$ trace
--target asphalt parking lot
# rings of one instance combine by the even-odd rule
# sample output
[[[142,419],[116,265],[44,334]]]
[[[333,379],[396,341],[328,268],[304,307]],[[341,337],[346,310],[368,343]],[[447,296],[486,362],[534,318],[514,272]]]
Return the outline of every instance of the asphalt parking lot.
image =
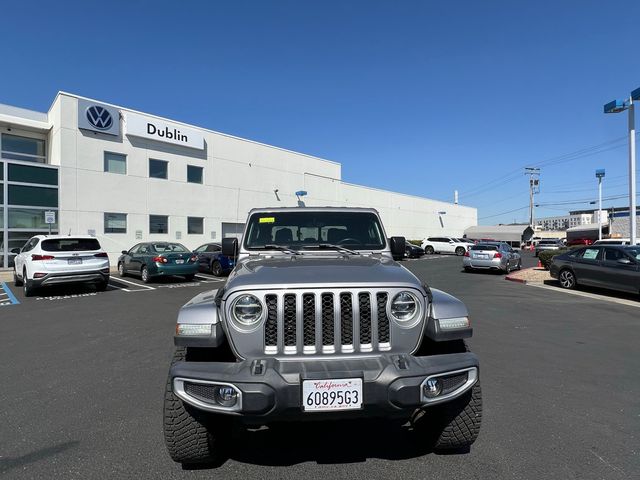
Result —
[[[408,429],[374,422],[342,422],[314,425],[300,425],[235,433],[229,460],[215,469],[184,471],[170,460],[163,444],[161,415],[164,384],[173,347],[172,338],[177,309],[197,293],[222,285],[224,281],[201,273],[194,283],[168,280],[147,285],[134,278],[113,278],[107,291],[98,293],[89,288],[47,290],[41,297],[24,298],[20,289],[7,285],[16,302],[0,308],[1,367],[0,477],[7,478],[281,478],[371,478],[578,479],[640,479],[640,356],[638,352],[640,317],[638,308],[507,282],[501,274],[464,274],[459,257],[433,256],[405,262],[405,266],[431,285],[461,298],[468,306],[475,332],[469,346],[479,355],[484,399],[484,414],[481,435],[469,454],[436,455],[419,446]],[[523,266],[533,266],[537,261],[525,252]]]

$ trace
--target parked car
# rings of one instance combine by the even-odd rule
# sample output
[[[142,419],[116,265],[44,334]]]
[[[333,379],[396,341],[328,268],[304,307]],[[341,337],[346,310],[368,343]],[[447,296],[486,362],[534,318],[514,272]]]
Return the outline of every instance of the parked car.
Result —
[[[553,258],[550,268],[550,273],[553,278],[558,279],[561,287],[571,289],[579,285],[583,285],[610,289],[639,294],[640,292],[640,246],[594,245],[581,248],[577,248]]]
[[[407,241],[406,240],[405,255],[406,257],[411,258],[418,258],[424,255],[425,251],[420,247],[413,244]]]
[[[463,264],[465,271],[470,272],[477,269],[488,270],[498,270],[509,274],[512,270],[521,269],[521,258],[520,254],[514,251],[508,244],[501,242],[487,242],[471,246],[469,250],[464,253]]]
[[[220,243],[208,243],[203,245],[202,245],[194,250],[198,257],[199,272],[200,271],[206,272],[218,277],[229,273],[233,268],[235,264],[234,260],[222,254],[222,249]]]
[[[165,444],[172,459],[184,465],[214,463],[223,459],[238,424],[267,426],[285,421],[302,423],[329,419],[368,418],[377,423],[393,417],[400,423],[412,422],[415,444],[436,451],[467,451],[479,435],[482,415],[479,359],[469,351],[463,340],[472,336],[468,310],[460,300],[429,286],[392,260],[392,254],[404,255],[405,237],[387,239],[377,210],[365,208],[296,207],[251,210],[242,239],[223,238],[223,253],[238,257],[238,264],[222,289],[203,292],[184,305],[178,315],[174,339],[176,347],[166,383],[163,422]]]
[[[594,242],[593,245],[630,245],[631,242],[629,238],[612,238],[608,239],[604,239],[600,240]]]
[[[426,254],[443,253],[454,253],[459,256],[463,255],[473,243],[471,242],[462,242],[452,237],[429,237],[422,242],[421,246]]]
[[[554,250],[558,250],[563,249],[565,245],[561,240],[557,239],[544,239],[539,241],[535,247],[534,256],[535,254],[536,258],[541,251]]]
[[[566,245],[568,246],[572,246],[589,245],[593,244],[594,240],[589,238],[574,238],[576,239],[567,240]]]
[[[188,282],[193,279],[199,268],[197,255],[178,243],[160,242],[139,243],[128,251],[124,250],[118,260],[118,272],[121,277],[132,274],[140,276],[144,283],[149,283],[154,277],[165,276],[183,276]]]
[[[108,284],[110,272],[109,259],[96,238],[89,236],[81,236],[37,235],[28,240],[26,244],[20,249],[12,249],[12,253],[16,254],[14,262],[14,286],[22,286],[25,297],[32,296],[38,287],[74,283],[93,283],[99,291],[105,290]]]

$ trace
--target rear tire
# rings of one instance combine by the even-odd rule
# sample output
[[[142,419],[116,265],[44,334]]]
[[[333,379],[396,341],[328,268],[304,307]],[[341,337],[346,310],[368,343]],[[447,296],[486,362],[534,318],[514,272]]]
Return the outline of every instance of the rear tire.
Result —
[[[434,250],[435,249],[431,246],[427,246],[425,249],[425,254],[431,255],[435,253]]]
[[[218,462],[224,459],[222,448],[222,441],[229,438],[230,424],[226,418],[212,414],[206,414],[183,403],[172,391],[171,379],[169,376],[166,385],[163,414],[163,425],[165,443],[171,458],[175,461],[186,465]],[[186,360],[186,348],[176,348],[172,361],[172,365],[176,362]],[[217,424],[214,430],[214,420]]]
[[[22,281],[23,288],[23,292],[25,297],[29,297],[33,296],[35,292],[35,288],[33,285],[33,281],[28,279],[27,274],[25,269],[23,272],[23,283]]]
[[[106,290],[108,285],[108,281],[101,281],[96,284],[96,290],[100,292],[102,292]]]
[[[470,267],[464,267],[465,272],[470,273],[474,270]]]
[[[17,273],[14,266],[13,276],[14,282],[14,286],[18,287],[22,286],[22,281],[17,275]]]
[[[218,277],[222,276],[223,272],[222,266],[218,260],[214,260],[211,265],[210,271],[212,275]]]
[[[463,247],[457,247],[455,250],[455,254],[458,256],[463,256],[465,252],[465,248]]]
[[[143,266],[141,270],[141,278],[144,283],[150,283],[151,279],[150,279],[148,270],[146,266]]]
[[[419,434],[426,435],[427,440],[434,451],[445,451],[466,450],[473,444],[479,435],[482,417],[482,398],[479,380],[471,389],[458,398],[440,405],[417,410],[412,420],[415,429]]]

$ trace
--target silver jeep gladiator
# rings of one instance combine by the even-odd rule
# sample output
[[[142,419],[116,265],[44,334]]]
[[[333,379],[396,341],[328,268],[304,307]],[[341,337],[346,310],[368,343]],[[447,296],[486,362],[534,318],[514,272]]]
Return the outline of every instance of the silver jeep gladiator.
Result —
[[[282,421],[303,421],[356,418],[394,418],[411,423],[418,442],[427,442],[432,450],[467,450],[479,434],[482,412],[478,358],[467,349],[464,339],[472,335],[467,309],[462,302],[444,292],[428,287],[391,257],[405,252],[405,238],[387,238],[377,211],[369,208],[290,208],[255,209],[250,212],[242,240],[223,238],[223,253],[239,260],[222,289],[202,293],[183,306],[179,313],[174,340],[176,348],[168,377],[164,405],[164,437],[171,457],[184,465],[220,461],[231,430],[238,425],[259,426]]]

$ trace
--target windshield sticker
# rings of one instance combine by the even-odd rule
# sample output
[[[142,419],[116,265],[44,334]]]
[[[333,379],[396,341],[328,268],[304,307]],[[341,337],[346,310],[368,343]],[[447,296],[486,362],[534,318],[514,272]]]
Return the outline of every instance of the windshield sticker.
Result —
[[[275,217],[263,217],[259,218],[259,223],[274,223],[275,221]]]

